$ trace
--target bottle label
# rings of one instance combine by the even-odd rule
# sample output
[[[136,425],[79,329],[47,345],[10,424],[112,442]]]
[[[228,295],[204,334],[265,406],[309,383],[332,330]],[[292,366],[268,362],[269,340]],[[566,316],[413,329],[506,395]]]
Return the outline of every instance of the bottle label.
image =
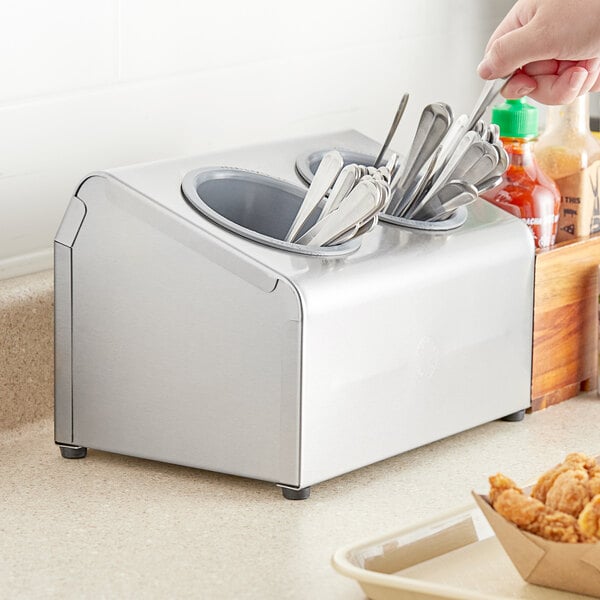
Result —
[[[561,194],[560,212],[556,240],[558,242],[587,236],[600,230],[600,160],[597,160],[588,167],[568,176],[555,180]]]
[[[535,217],[521,218],[527,225],[545,225],[552,224],[557,222],[559,217],[556,215],[549,214],[542,217]]]

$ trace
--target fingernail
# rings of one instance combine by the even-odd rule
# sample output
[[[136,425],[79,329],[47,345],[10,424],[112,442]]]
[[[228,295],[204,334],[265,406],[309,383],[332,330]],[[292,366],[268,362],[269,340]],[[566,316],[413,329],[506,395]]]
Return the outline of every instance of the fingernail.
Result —
[[[586,80],[588,76],[588,72],[585,70],[580,70],[582,71],[577,71],[572,74],[569,79],[569,87],[574,90],[579,90]]]
[[[518,97],[522,97],[534,91],[535,87],[529,86],[525,86],[518,88],[515,93]]]
[[[489,65],[486,59],[487,58],[484,58],[479,65],[477,69],[478,74],[481,78],[485,79],[489,79],[492,75],[492,70]]]

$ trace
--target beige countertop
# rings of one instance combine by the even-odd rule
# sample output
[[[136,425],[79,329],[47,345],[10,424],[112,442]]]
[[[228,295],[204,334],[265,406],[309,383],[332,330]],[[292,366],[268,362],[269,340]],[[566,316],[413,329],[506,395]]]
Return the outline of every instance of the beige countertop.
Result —
[[[48,417],[52,414],[53,406],[53,274],[51,270],[6,280],[0,280],[0,436],[3,429],[10,429]]]
[[[600,400],[591,393],[531,415],[520,423],[494,422],[314,486],[309,501],[286,501],[272,484],[90,450],[85,460],[63,460],[53,443],[52,422],[47,420],[0,433],[0,598],[115,598],[300,599],[357,600],[364,597],[358,585],[334,572],[329,559],[336,548],[391,531],[470,502],[470,489],[487,490],[487,476],[500,470],[524,483],[572,451],[600,454]]]

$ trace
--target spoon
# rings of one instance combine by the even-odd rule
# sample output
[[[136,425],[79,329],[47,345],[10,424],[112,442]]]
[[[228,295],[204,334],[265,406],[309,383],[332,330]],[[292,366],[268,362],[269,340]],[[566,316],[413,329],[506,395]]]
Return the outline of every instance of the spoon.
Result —
[[[361,227],[360,223],[356,223],[353,227],[346,232],[337,237],[327,244],[328,246],[339,245],[347,242],[354,238],[357,234]]]
[[[488,135],[490,139],[489,140],[492,144],[499,141],[500,135],[500,130],[498,125],[494,123],[492,123],[488,125]]]
[[[482,135],[482,139],[492,144],[497,141],[498,141],[499,137],[499,129],[498,125],[492,123],[487,125],[486,124],[484,131]]]
[[[403,210],[400,210],[399,216],[410,218],[417,214],[422,207],[443,187],[452,179],[455,171],[460,165],[461,161],[471,146],[479,142],[480,138],[474,131],[468,131],[459,142],[453,154],[440,173],[433,176],[432,184],[430,188],[421,199],[410,207],[406,205]]]
[[[382,160],[395,134],[400,121],[405,111],[409,98],[409,94],[404,94],[401,100],[391,125],[387,135],[383,144],[374,162],[374,167],[378,167]]]
[[[485,150],[486,150],[485,154],[477,161],[473,165],[462,177],[463,180],[474,185],[490,177],[493,173],[498,163],[498,156],[493,146],[486,144]]]
[[[484,86],[480,95],[470,115],[469,119],[468,130],[472,129],[477,126],[479,120],[491,102],[493,101],[497,94],[501,92],[505,85],[512,76],[512,73],[505,77],[487,81]]]
[[[430,159],[420,180],[417,181],[413,189],[409,190],[406,195],[407,198],[405,212],[409,212],[415,205],[417,205],[424,196],[429,190],[433,181],[433,173],[442,153],[442,146],[438,147],[438,148]]]
[[[439,158],[437,162],[438,166],[438,173],[441,171],[453,154],[457,146],[468,130],[468,123],[469,117],[466,115],[460,115],[452,124],[447,134],[442,141],[440,145],[441,150]]]
[[[443,207],[454,198],[465,192],[477,194],[477,190],[472,186],[462,181],[452,180],[440,188],[436,193],[431,196],[427,202],[418,207],[411,216],[411,218],[421,217],[421,220],[429,220],[433,218],[446,208]]]
[[[385,166],[385,167],[388,171],[390,175],[390,177],[393,177],[398,166],[399,158],[397,154],[393,152],[389,159]]]
[[[343,167],[343,158],[338,151],[334,150],[325,154],[316,172],[312,182],[293,222],[285,238],[286,242],[293,242],[307,219],[325,195],[340,172]]]
[[[336,209],[345,196],[350,192],[360,178],[360,173],[356,165],[351,164],[344,167],[339,174],[331,190],[319,217],[319,221],[332,211]]]
[[[460,180],[464,179],[466,173],[474,167],[486,154],[487,153],[485,145],[486,143],[479,139],[468,146],[462,154],[452,170],[448,176],[448,179]]]
[[[297,243],[309,246],[321,246],[329,243],[347,232],[376,212],[381,203],[381,195],[377,186],[371,181],[360,181],[338,208],[316,223],[304,234],[298,239]]]
[[[493,145],[498,154],[499,159],[497,168],[495,171],[496,174],[501,175],[508,169],[510,162],[510,158],[506,150],[500,141],[495,141]]]
[[[375,215],[361,224],[357,224],[355,228],[337,238],[328,244],[329,246],[334,245],[338,245],[346,242],[353,238],[355,238],[368,233],[373,230],[376,225],[378,221],[377,216]]]
[[[502,183],[502,176],[495,175],[491,177],[480,182],[480,183],[475,184],[479,194],[486,192],[496,187]]]
[[[395,215],[405,206],[404,195],[418,173],[436,149],[450,127],[451,117],[445,106],[439,103],[427,105],[422,113],[403,172],[396,174],[391,184],[391,190],[397,189],[394,197],[388,206],[386,213]]]
[[[457,195],[450,201],[444,205],[442,210],[434,217],[426,220],[433,221],[439,221],[445,219],[453,213],[460,207],[469,205],[477,199],[477,195],[466,191]]]

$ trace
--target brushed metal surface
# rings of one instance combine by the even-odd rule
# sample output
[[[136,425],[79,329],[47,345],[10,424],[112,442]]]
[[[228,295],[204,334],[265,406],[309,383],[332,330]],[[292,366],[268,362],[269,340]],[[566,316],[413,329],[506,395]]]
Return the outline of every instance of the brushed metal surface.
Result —
[[[54,246],[54,387],[54,418],[55,442],[71,443],[73,435],[72,428],[72,353],[71,340],[72,328],[71,324],[72,312],[71,263],[71,248],[55,241]]]
[[[68,206],[55,237],[54,250],[54,356],[55,441],[69,443],[73,438],[72,423],[72,293],[71,249],[85,216],[85,205],[74,195]]]
[[[397,243],[393,245],[394,227],[386,224],[386,235],[398,254],[395,275],[382,272],[374,262],[357,277],[347,277],[332,272],[327,285],[309,295],[303,321],[302,377],[302,484],[310,485],[529,407],[530,395],[534,252],[532,242],[515,220],[502,227],[484,227],[468,235],[430,234],[429,239],[412,240],[401,248],[405,232],[397,232]]]
[[[231,260],[219,265],[206,247],[219,244],[205,233],[177,219],[136,192],[109,178],[83,187],[78,191],[87,206],[87,216],[76,240],[73,257],[73,412],[74,444],[293,485],[299,484],[299,365],[300,307],[293,287],[281,278],[266,286],[255,285],[256,279],[246,275],[268,271],[248,260],[248,269],[230,270]]]
[[[358,251],[344,258],[311,257],[274,249],[243,238],[207,220],[184,200],[180,188],[182,177],[194,169],[217,164],[265,172],[295,182],[295,158],[303,154],[337,146],[375,155],[379,145],[355,132],[344,132],[221,153],[121,168],[88,179],[78,192],[88,211],[73,248],[73,408],[74,444],[274,481],[292,487],[304,487],[497,418],[529,406],[531,358],[534,246],[526,225],[482,200],[472,204],[465,224],[449,232],[423,231],[382,223],[365,236]]]
[[[70,201],[55,237],[55,241],[69,247],[73,245],[80,227],[85,217],[86,207],[80,199],[74,196]]]

